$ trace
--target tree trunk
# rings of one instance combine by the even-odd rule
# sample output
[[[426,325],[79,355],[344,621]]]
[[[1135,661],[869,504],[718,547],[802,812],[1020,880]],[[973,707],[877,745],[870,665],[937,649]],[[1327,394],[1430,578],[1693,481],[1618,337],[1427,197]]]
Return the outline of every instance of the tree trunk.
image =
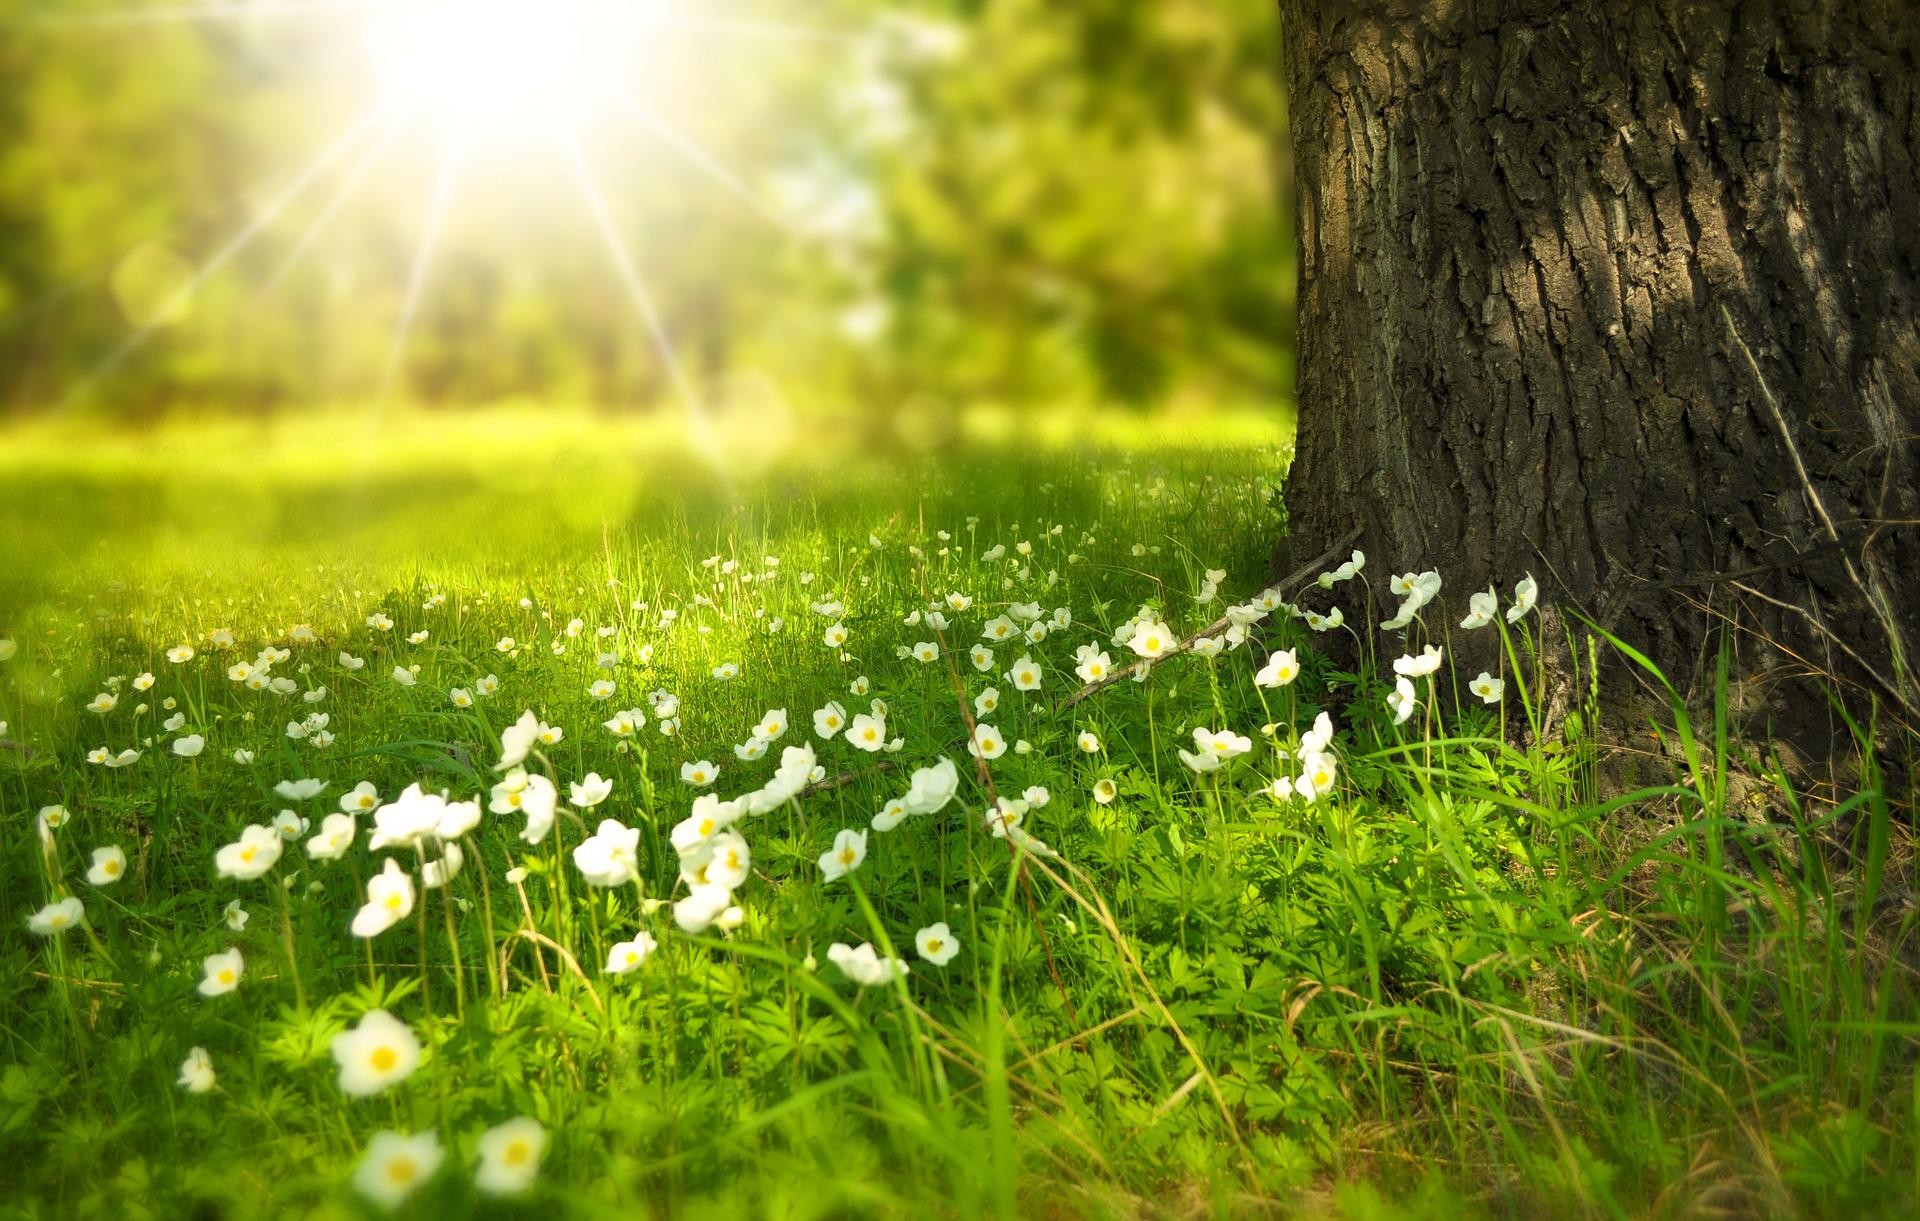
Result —
[[[1280,0],[1300,217],[1299,445],[1286,490],[1293,555],[1309,556],[1359,523],[1377,589],[1381,570],[1439,569],[1447,588],[1425,619],[1436,637],[1463,615],[1468,592],[1535,575],[1542,603],[1586,615],[1649,654],[1678,685],[1703,673],[1717,628],[1736,623],[1736,677],[1746,710],[1781,731],[1807,703],[1793,681],[1823,674],[1920,724],[1920,693],[1911,670],[1920,642],[1920,488],[1920,11],[1895,0]],[[1485,650],[1488,633],[1451,632],[1456,651]]]

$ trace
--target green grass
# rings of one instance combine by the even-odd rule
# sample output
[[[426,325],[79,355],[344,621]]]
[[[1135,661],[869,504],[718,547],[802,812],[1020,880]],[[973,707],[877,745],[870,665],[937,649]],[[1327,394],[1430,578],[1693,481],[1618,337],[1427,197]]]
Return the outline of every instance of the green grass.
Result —
[[[852,430],[823,428],[768,447],[749,428],[726,434],[731,471],[696,461],[672,428],[566,413],[483,417],[175,427],[102,441],[75,424],[0,436],[0,630],[19,650],[1,665],[0,900],[0,1212],[24,1216],[360,1216],[376,1210],[347,1185],[375,1131],[435,1131],[447,1157],[402,1209],[412,1215],[1427,1215],[1910,1215],[1919,1200],[1911,794],[1885,792],[1870,762],[1854,792],[1801,791],[1762,748],[1729,740],[1723,719],[1609,726],[1664,774],[1638,792],[1607,792],[1591,705],[1558,738],[1527,748],[1537,614],[1511,628],[1505,704],[1392,723],[1388,661],[1422,642],[1365,629],[1390,614],[1387,577],[1420,557],[1371,557],[1362,578],[1312,602],[1343,605],[1367,660],[1344,673],[1284,614],[1213,660],[1185,654],[1067,709],[1078,644],[1106,641],[1145,602],[1184,635],[1265,585],[1282,440],[1244,422],[1202,445],[1191,422],[969,420],[952,452],[862,451]],[[566,733],[528,761],[560,786],[597,771],[613,796],[531,848],[518,815],[484,815],[457,879],[371,941],[347,932],[378,859],[362,825],[344,860],[313,862],[296,842],[261,881],[217,879],[215,850],[291,805],[315,823],[363,779],[389,800],[410,782],[486,801],[502,728],[528,708]],[[686,935],[654,901],[684,895],[668,833],[691,807],[681,762],[714,759],[723,797],[765,784],[782,747],[809,741],[841,785],[742,821],[753,854],[740,927]],[[373,1098],[343,1096],[329,1044],[364,1012],[386,1007],[426,1045],[417,1071]],[[879,833],[850,877],[826,883],[815,858],[943,755],[961,765],[956,803]],[[984,621],[1029,600],[1073,618],[1031,649],[1045,683],[1031,694],[967,661]],[[515,1115],[537,1118],[551,1138],[536,1186],[506,1202],[475,1191],[478,1136]],[[1325,708],[1337,725],[1338,789],[1312,804],[1272,797],[1278,755]],[[588,889],[570,856],[600,817],[639,828],[639,886]],[[900,753],[872,755],[813,736],[814,709],[883,697]],[[987,776],[1000,794],[1050,790],[1024,823],[1059,859],[1018,854],[984,826]],[[1032,748],[977,768],[965,749],[970,701],[991,681],[1003,695],[989,721]],[[869,943],[912,962],[906,979],[862,989],[826,959],[832,942]],[[616,739],[600,722],[661,688],[680,696],[680,733]],[[1176,754],[1200,725],[1251,735],[1252,753],[1198,776]],[[931,665],[896,656],[935,632],[902,620],[952,591],[972,596]],[[325,699],[251,691],[225,673],[269,643],[292,649],[272,670]],[[740,762],[730,750],[769,707],[793,721],[767,760]],[[40,938],[25,917],[66,892],[84,901],[86,927]],[[200,996],[201,960],[236,945],[248,966],[236,992]],[[632,975],[603,974],[608,946],[646,929],[660,946]],[[915,930],[945,920],[963,948],[944,968],[914,954]],[[1273,691],[1251,681],[1271,649],[1299,646],[1303,676]],[[192,1095],[174,1082],[190,1047],[209,1051],[218,1086]],[[122,846],[127,875],[107,887],[83,880],[94,847]],[[846,659],[823,643],[825,597],[845,600]],[[326,712],[330,747],[287,738],[287,721]],[[1440,643],[1465,611],[1448,590],[1424,618]],[[329,782],[320,799],[290,803],[272,785],[302,775]],[[589,696],[600,650],[617,652],[612,700]],[[446,695],[491,673],[499,691],[460,709]],[[41,847],[35,812],[58,802],[71,814]],[[97,746],[145,752],[123,769],[86,763]],[[1194,601],[1209,567],[1230,574],[1212,604]],[[196,759],[168,751],[187,732],[208,740]],[[237,898],[252,918],[234,933],[222,913]]]

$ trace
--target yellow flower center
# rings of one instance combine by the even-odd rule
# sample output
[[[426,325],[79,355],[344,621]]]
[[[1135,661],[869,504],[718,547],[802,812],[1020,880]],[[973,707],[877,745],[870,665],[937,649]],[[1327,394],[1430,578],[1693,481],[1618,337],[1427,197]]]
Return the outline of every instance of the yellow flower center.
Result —
[[[232,985],[235,981],[234,972],[230,969],[223,969],[218,972],[217,979],[220,984],[225,985]]]
[[[251,862],[255,857],[257,853],[257,849],[250,845],[243,848],[240,853],[240,858],[245,862]]]
[[[385,904],[388,909],[397,911],[401,907],[402,901],[402,895],[397,891],[388,894],[385,899]]]
[[[388,1163],[386,1171],[388,1178],[397,1185],[405,1185],[410,1183],[417,1177],[418,1169],[414,1161],[408,1157],[402,1156],[395,1158]]]
[[[393,1048],[386,1046],[380,1046],[373,1051],[369,1059],[370,1067],[379,1072],[389,1072],[396,1066],[398,1059],[397,1053]]]
[[[116,860],[109,859],[103,863],[102,868],[104,873],[108,876],[116,876],[119,872],[121,868],[120,863]]]
[[[531,1150],[527,1143],[518,1139],[509,1143],[503,1151],[502,1160],[509,1166],[520,1166],[525,1164],[531,1159]]]
[[[938,953],[941,949],[944,943],[941,939],[933,938],[927,942],[927,949],[929,953]]]
[[[853,848],[849,848],[843,849],[839,855],[843,865],[850,867],[854,864],[856,854]]]
[[[699,833],[703,838],[712,834],[715,829],[714,819],[705,819],[699,825]]]

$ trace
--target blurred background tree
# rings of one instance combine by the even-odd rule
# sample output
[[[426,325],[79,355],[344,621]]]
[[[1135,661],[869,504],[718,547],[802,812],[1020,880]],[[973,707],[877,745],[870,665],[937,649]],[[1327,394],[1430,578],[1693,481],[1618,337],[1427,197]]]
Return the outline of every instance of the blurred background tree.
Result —
[[[960,0],[914,3],[745,1],[668,7],[738,27],[689,31],[646,63],[644,105],[735,180],[731,187],[617,102],[580,137],[616,231],[700,395],[777,394],[789,404],[938,418],[945,403],[1152,405],[1186,398],[1276,399],[1288,387],[1294,273],[1275,17],[1268,0]],[[384,130],[307,172],[380,90],[366,51],[366,5],[236,0],[183,20],[167,0],[0,0],[0,402],[16,413],[82,406],[132,419],[177,408],[265,411],[386,396],[461,406],[517,396],[611,407],[671,404],[674,384],[558,148],[466,149],[445,180],[446,142],[412,126]],[[448,207],[435,224],[430,203],[444,183]]]

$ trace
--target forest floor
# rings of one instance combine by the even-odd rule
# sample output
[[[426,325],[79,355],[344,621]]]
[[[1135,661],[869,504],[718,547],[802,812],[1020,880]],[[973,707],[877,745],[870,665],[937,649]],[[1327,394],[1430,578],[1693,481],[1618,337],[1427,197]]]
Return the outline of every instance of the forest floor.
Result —
[[[939,454],[725,434],[723,474],[662,425],[506,410],[475,418],[172,426],[103,440],[70,423],[0,435],[0,941],[0,1216],[743,1215],[1911,1216],[1920,1202],[1913,826],[1867,768],[1858,793],[1801,792],[1763,752],[1685,718],[1625,728],[1676,762],[1671,777],[1634,793],[1603,792],[1596,734],[1531,745],[1539,613],[1504,602],[1476,629],[1464,591],[1445,585],[1406,631],[1383,631],[1421,557],[1378,556],[1327,589],[1267,591],[1285,439],[1257,425],[975,422]],[[1483,703],[1444,650],[1464,630],[1502,634],[1506,659]],[[1081,686],[1188,638],[1232,611],[1236,629],[1073,703]],[[1291,601],[1343,619],[1366,662],[1340,671]]]

